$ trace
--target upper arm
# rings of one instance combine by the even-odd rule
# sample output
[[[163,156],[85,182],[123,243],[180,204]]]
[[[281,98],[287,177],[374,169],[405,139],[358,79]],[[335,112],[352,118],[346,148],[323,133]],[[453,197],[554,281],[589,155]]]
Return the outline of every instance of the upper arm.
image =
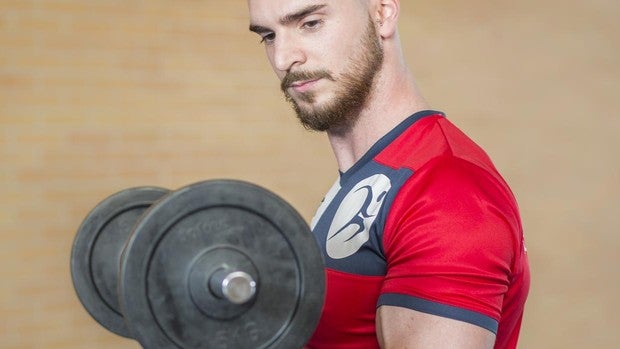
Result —
[[[392,206],[391,218],[387,219],[384,240],[384,250],[388,266],[378,304],[377,330],[386,347],[411,348],[492,348],[502,313],[502,304],[512,278],[512,271],[519,240],[520,228],[518,218],[509,198],[501,186],[493,178],[477,167],[460,159],[435,165],[432,171],[420,171],[416,174],[418,182],[404,187]]]
[[[475,325],[460,321],[421,312],[401,307],[383,306],[378,308],[376,321],[378,340],[383,349],[397,348],[402,349],[432,348],[437,349],[492,349],[495,342],[495,336],[492,332]]]

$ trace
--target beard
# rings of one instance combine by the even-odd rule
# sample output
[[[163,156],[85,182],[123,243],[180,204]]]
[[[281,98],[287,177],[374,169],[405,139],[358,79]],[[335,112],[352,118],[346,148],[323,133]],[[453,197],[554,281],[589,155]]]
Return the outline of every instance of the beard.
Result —
[[[357,119],[358,115],[364,107],[374,86],[373,82],[375,77],[379,73],[383,60],[383,49],[372,20],[370,20],[356,52],[349,59],[346,70],[335,79],[328,70],[290,72],[284,77],[281,83],[281,88],[285,95],[286,100],[291,104],[299,120],[306,129],[318,131],[323,131],[351,126]],[[321,105],[302,106],[299,102],[314,104],[316,96],[311,91],[302,93],[295,100],[287,90],[294,81],[319,79],[321,78],[329,80],[338,84],[334,97]]]

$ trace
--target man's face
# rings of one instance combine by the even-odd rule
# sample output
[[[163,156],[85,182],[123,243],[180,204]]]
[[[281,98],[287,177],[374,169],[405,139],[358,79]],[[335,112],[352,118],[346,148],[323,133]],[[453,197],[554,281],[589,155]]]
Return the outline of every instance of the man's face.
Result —
[[[380,42],[367,9],[360,0],[248,0],[251,20],[251,30],[256,32],[262,37],[270,63],[281,81],[281,86],[287,100],[291,102],[302,124],[307,128],[321,131],[348,126],[354,122],[372,90],[374,76],[380,71],[383,55]]]

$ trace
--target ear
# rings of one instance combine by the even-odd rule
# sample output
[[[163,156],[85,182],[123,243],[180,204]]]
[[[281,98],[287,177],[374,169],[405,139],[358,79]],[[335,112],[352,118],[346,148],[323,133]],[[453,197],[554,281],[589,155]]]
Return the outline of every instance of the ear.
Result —
[[[377,25],[377,32],[384,38],[388,38],[394,36],[397,31],[398,19],[399,11],[400,9],[399,0],[376,0],[376,6],[373,12],[373,15]]]

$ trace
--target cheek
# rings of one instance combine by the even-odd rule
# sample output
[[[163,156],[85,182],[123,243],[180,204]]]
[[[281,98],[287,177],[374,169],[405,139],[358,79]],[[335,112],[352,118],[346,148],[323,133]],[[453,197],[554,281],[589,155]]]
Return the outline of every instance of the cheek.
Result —
[[[350,60],[350,56],[354,48],[345,48],[341,45],[337,45],[329,49],[320,52],[318,56],[319,58],[318,64],[320,69],[329,71],[335,79],[339,79],[342,74],[350,70],[349,64]]]
[[[359,35],[344,27],[339,27],[318,38],[313,44],[310,57],[323,68],[332,71],[335,75],[335,77],[350,68],[348,65],[353,54],[357,53],[360,49],[360,44]]]
[[[330,36],[323,38],[319,38],[315,40],[307,45],[306,54],[307,60],[304,68],[308,70],[327,70],[336,75],[340,72],[347,59],[347,55],[346,50],[343,49],[341,40],[334,40],[332,36]]]

